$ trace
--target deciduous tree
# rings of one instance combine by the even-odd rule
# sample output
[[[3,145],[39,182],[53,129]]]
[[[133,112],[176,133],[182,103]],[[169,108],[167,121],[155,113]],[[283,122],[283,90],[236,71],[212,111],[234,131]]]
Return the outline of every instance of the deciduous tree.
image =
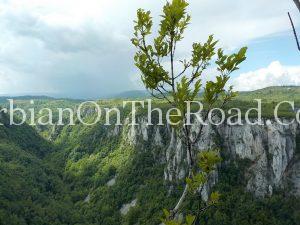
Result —
[[[191,57],[186,59],[177,59],[176,54],[177,46],[184,37],[184,33],[190,22],[191,17],[187,12],[188,3],[184,0],[173,0],[166,3],[162,13],[157,36],[151,41],[152,33],[153,22],[150,11],[146,11],[142,9],[137,9],[137,17],[134,28],[134,36],[131,41],[137,49],[134,59],[135,64],[140,71],[142,80],[146,88],[155,98],[167,101],[171,106],[179,109],[182,116],[173,116],[172,122],[177,123],[176,130],[181,137],[187,151],[188,171],[185,182],[185,186],[182,194],[175,206],[169,210],[164,210],[164,216],[163,223],[167,225],[182,224],[196,224],[201,213],[202,212],[216,203],[219,197],[219,192],[212,192],[206,205],[200,204],[198,210],[192,215],[186,215],[185,219],[181,221],[178,220],[177,214],[184,210],[182,207],[188,193],[199,196],[199,202],[201,202],[201,192],[210,175],[216,168],[216,166],[221,160],[218,149],[210,149],[201,152],[196,148],[196,144],[202,136],[204,125],[200,124],[196,133],[192,133],[191,126],[187,123],[187,102],[193,101],[199,97],[199,93],[203,88],[203,101],[206,107],[205,112],[202,116],[205,122],[214,107],[224,107],[228,101],[235,97],[237,93],[233,91],[233,87],[226,88],[231,73],[239,69],[239,65],[247,58],[245,56],[247,48],[243,47],[236,53],[227,55],[222,48],[217,48],[218,41],[214,39],[213,35],[209,36],[205,43],[196,42],[192,44],[192,48]],[[202,81],[204,71],[213,63],[214,62],[218,72],[215,80],[211,80],[204,83]],[[176,73],[179,69],[175,69],[177,62],[181,64],[181,71]],[[169,68],[163,66],[169,64]]]

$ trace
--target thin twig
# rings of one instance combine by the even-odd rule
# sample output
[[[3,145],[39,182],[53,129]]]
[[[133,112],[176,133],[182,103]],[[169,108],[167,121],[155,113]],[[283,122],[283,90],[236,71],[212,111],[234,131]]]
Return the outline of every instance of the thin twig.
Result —
[[[289,20],[290,18],[291,25],[293,29],[294,36],[296,41],[298,50],[300,51],[300,46],[297,34],[294,24],[289,12],[288,11]]]
[[[175,79],[176,79],[185,73],[187,69],[191,66],[191,63],[186,64],[188,65],[184,65],[184,68],[182,72],[175,77]]]
[[[200,68],[201,69],[200,73],[202,73],[203,70],[205,66],[204,66],[206,63],[206,61],[202,61],[196,68],[196,71],[193,71],[192,76],[188,84],[191,85],[197,77],[197,75],[196,77],[197,73],[199,73]]]
[[[158,99],[164,100],[164,98],[156,95],[152,92],[154,91],[151,91],[147,90],[150,95],[155,98]]]
[[[173,102],[160,90],[158,86],[155,90],[159,92],[163,97],[166,101],[168,101],[169,104],[173,105]]]

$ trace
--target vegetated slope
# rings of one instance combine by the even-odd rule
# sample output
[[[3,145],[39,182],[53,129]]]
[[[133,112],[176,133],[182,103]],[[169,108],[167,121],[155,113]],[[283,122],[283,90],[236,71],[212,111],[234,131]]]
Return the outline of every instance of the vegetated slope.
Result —
[[[11,127],[0,127],[3,134],[0,147],[1,158],[0,203],[0,224],[96,224],[113,225],[126,224],[157,225],[163,208],[171,208],[182,191],[181,180],[165,181],[164,176],[165,163],[162,157],[165,145],[154,147],[152,142],[157,132],[153,129],[148,134],[148,141],[141,138],[137,140],[132,140],[130,126],[104,126],[103,120],[98,124],[91,126],[85,126],[77,122],[75,126],[56,127],[54,131],[52,147],[37,135],[31,127],[23,126],[17,128]],[[285,191],[279,190],[272,196],[264,199],[254,198],[252,194],[245,191],[244,169],[249,167],[248,162],[236,160],[221,169],[220,182],[215,188],[221,191],[222,197],[219,207],[210,209],[203,217],[203,224],[253,225],[268,224],[299,224],[299,199],[288,196]],[[137,205],[131,208],[126,215],[122,215],[120,209],[133,201],[137,199]],[[43,106],[57,107],[61,103],[53,104],[52,100],[44,100]],[[169,133],[161,133],[161,142],[169,142]],[[86,112],[86,121],[91,121],[96,117],[92,112]],[[129,115],[129,110],[125,108],[121,118],[124,122]],[[192,211],[196,202],[192,199],[186,206]],[[119,105],[119,102],[108,101],[104,103],[111,106]],[[136,141],[136,145],[130,145],[132,141]]]
[[[2,104],[6,104],[8,101],[8,99],[21,100],[21,101],[26,100],[33,100],[37,99],[42,100],[52,100],[56,99],[48,96],[41,96],[43,95],[39,96],[29,95],[25,95],[23,96],[0,96],[0,103]]]
[[[75,111],[75,107],[81,103],[81,100],[71,99],[56,99],[48,97],[30,96],[26,96],[22,97],[13,98],[13,109],[16,109],[15,116],[21,116],[20,112],[17,108],[24,110],[26,114],[26,120],[29,125],[31,122],[32,111],[33,112],[36,124],[39,118],[44,116],[44,120],[41,120],[45,123],[48,119],[48,110],[43,110],[47,108],[51,109],[52,113],[52,120],[53,124],[57,123],[58,119],[58,108],[64,109],[69,108]],[[38,125],[34,127],[42,137],[48,139],[53,129],[53,125]],[[2,103],[0,102],[2,108],[10,109],[10,105],[7,100]],[[67,119],[69,118],[68,113],[64,113],[63,117]]]
[[[140,98],[138,99],[150,97],[152,96],[145,90],[134,90],[132,91],[127,91],[119,93],[120,94],[113,95],[107,98],[110,99],[133,99]]]
[[[35,130],[27,125],[17,126],[9,126],[7,115],[1,114],[0,122],[5,125],[0,125],[0,224],[6,225],[33,224],[37,225],[44,224],[68,224],[73,220],[70,216],[72,209],[72,203],[68,197],[69,192],[66,188],[62,181],[62,172],[64,171],[59,170],[46,159],[54,150],[52,146],[39,136]]]
[[[300,87],[298,86],[274,86],[272,87],[268,87],[261,89],[253,91],[241,92],[239,92],[239,96],[237,98],[238,100],[245,101],[252,101],[255,99],[262,99],[262,101],[269,102],[293,101],[294,101],[299,103],[300,99]]]
[[[172,134],[170,128],[164,127],[159,128],[159,135],[157,135],[157,127],[140,127],[132,128],[126,124],[120,127],[104,126],[102,120],[101,123],[93,126],[85,126],[78,124],[72,127],[65,127],[57,138],[56,143],[66,149],[67,156],[65,171],[66,182],[72,187],[74,199],[77,199],[76,208],[86,223],[91,224],[142,224],[153,225],[161,223],[159,219],[163,208],[171,208],[175,203],[178,196],[182,190],[184,179],[176,177],[169,181],[166,167],[174,173],[180,174],[182,153],[177,149],[181,148],[175,140],[171,138]],[[233,157],[229,154],[224,154],[223,158],[227,163],[220,168],[220,179],[218,185],[214,188],[221,192],[222,198],[219,207],[211,209],[203,215],[203,224],[229,224],[233,225],[268,224],[298,224],[300,205],[295,203],[300,200],[290,196],[287,189],[275,189],[272,196],[265,196],[265,198],[258,198],[247,192],[245,188],[249,178],[245,176],[246,172],[255,162],[248,160],[239,160],[238,156]],[[187,201],[185,207],[191,210],[196,209],[197,200]],[[254,134],[258,139],[253,142],[266,138],[261,130],[256,130]],[[136,201],[136,205],[125,214],[120,211]],[[239,142],[243,144],[243,138],[237,136],[236,143],[231,146],[239,146]],[[174,155],[169,162],[172,166],[167,165],[166,154]],[[278,148],[275,142],[269,150]],[[257,151],[262,152],[266,149],[261,149],[258,143]],[[254,149],[252,153],[244,153],[255,157]],[[169,147],[176,152],[167,152]],[[246,138],[245,143],[252,141]],[[283,132],[283,138],[288,132]],[[268,157],[274,157],[270,152]],[[93,120],[93,115],[88,119]],[[226,143],[220,139],[220,143]]]
[[[239,92],[239,97],[238,95],[237,100],[244,101],[253,101],[253,100],[258,98],[265,102],[277,102],[291,100],[291,99],[299,103],[300,99],[300,87],[298,86],[270,86],[272,87],[267,87],[265,88],[252,91],[243,91]],[[113,96],[109,97],[109,99],[133,99],[138,98],[140,99],[151,98],[151,95],[146,91],[139,90],[135,91],[131,91],[123,92]]]

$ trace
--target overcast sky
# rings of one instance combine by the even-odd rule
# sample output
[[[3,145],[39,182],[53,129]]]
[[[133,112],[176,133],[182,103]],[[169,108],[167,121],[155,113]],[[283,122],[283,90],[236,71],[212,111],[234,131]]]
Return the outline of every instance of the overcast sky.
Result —
[[[129,90],[142,89],[138,73],[133,64],[134,49],[131,45],[130,40],[132,33],[133,22],[138,8],[150,9],[154,17],[160,15],[164,1],[158,0],[28,0],[0,0],[0,94],[8,95],[29,94],[46,94],[57,96],[80,98],[94,98],[106,96]],[[300,55],[297,51],[287,15],[288,10],[292,13],[295,23],[300,22],[300,16],[291,0],[190,0],[189,12],[192,17],[191,25],[185,35],[186,39],[178,47],[178,58],[189,57],[192,42],[205,40],[209,34],[214,34],[216,38],[221,40],[220,45],[230,52],[244,45],[249,46],[248,60],[241,66],[241,70],[233,75],[231,82],[239,90],[250,90],[259,88],[269,85],[284,85],[293,84],[300,85]],[[212,71],[205,76],[212,77],[215,73]]]

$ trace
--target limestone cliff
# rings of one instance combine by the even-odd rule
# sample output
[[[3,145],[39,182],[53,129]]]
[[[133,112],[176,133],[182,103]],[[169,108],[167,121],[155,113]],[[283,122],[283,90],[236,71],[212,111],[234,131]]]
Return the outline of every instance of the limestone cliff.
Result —
[[[274,188],[281,187],[285,188],[286,183],[292,184],[292,193],[299,194],[300,190],[300,171],[299,169],[300,161],[297,156],[297,141],[299,130],[299,125],[295,122],[288,125],[282,125],[272,120],[265,120],[263,125],[247,125],[249,124],[231,126],[227,125],[213,126],[205,126],[202,137],[197,144],[197,148],[199,151],[211,148],[220,148],[228,160],[245,159],[250,160],[250,165],[247,169],[245,175],[247,182],[246,188],[257,196],[271,195]],[[168,126],[147,126],[145,119],[139,118],[139,126],[130,127],[126,133],[126,138],[129,144],[134,145],[140,149],[150,151],[153,149],[160,149],[159,155],[155,155],[160,161],[165,164],[164,180],[172,181],[184,178],[186,171],[186,154],[184,146],[172,128]],[[217,178],[216,174],[209,185],[213,185]],[[192,130],[195,132],[199,126],[195,125]],[[147,148],[144,144],[147,143]]]

